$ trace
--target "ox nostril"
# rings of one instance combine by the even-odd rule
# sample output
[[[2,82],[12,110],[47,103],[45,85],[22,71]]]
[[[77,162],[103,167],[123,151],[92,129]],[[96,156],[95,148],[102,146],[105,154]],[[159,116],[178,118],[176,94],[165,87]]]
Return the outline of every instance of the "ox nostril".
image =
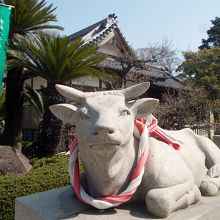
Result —
[[[108,130],[110,131],[107,133],[112,134],[115,132],[113,130]]]
[[[99,134],[96,130],[95,132],[92,132],[93,135],[96,136]]]
[[[92,133],[90,133],[94,136],[102,135],[109,134],[114,134],[114,129],[101,127],[99,128],[94,129]]]

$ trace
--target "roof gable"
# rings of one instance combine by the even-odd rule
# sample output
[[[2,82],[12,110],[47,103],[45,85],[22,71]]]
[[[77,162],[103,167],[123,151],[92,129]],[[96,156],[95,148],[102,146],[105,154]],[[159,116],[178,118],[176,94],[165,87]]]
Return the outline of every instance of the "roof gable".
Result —
[[[118,51],[125,57],[130,60],[134,59],[135,56],[132,49],[131,48],[128,44],[121,32],[117,24],[117,16],[114,14],[109,14],[108,17],[98,22],[79,31],[69,36],[70,40],[74,40],[80,37],[86,42],[84,43],[90,43],[92,42],[99,46],[99,47],[103,45],[111,40],[114,42],[114,47],[116,46]]]

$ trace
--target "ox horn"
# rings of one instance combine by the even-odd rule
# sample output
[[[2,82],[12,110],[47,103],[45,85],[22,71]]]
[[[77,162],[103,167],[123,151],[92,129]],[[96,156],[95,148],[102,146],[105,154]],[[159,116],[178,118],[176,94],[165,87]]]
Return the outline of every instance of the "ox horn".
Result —
[[[78,103],[81,103],[83,98],[85,97],[85,93],[71,87],[57,84],[55,86],[58,92],[63,96],[71,100],[72,101],[74,101]]]
[[[132,100],[136,98],[146,92],[150,86],[150,83],[148,82],[144,82],[139,84],[138,84],[127,88],[122,90],[121,91],[125,98],[125,100]]]

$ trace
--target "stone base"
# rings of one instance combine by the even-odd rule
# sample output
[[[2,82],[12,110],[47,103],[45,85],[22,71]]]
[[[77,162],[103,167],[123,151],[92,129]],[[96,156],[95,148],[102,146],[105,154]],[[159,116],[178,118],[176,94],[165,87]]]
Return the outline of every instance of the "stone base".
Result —
[[[35,194],[23,197],[17,198],[15,202],[15,220],[58,220],[62,219],[75,220],[97,220],[95,219],[104,220],[109,220],[107,219],[116,220],[116,219],[123,220],[145,219],[149,220],[158,219],[150,216],[146,211],[144,204],[139,204],[127,205],[113,209],[102,211],[104,210],[97,210],[79,202],[73,195],[71,186],[68,186],[44,192]],[[220,219],[220,195],[213,197],[203,197],[200,203],[190,207],[186,209],[177,211],[167,218],[163,218],[163,220],[216,220]]]
[[[14,174],[23,175],[30,171],[32,167],[28,158],[25,157],[20,151],[13,148],[9,146],[1,145],[0,146],[0,175],[4,175],[12,173]]]

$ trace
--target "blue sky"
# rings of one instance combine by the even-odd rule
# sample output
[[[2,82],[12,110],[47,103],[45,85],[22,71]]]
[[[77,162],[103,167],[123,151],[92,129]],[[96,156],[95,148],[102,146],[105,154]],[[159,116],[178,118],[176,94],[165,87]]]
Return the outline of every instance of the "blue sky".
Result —
[[[201,43],[201,39],[207,37],[206,32],[211,25],[210,19],[211,20],[220,15],[220,0],[135,0],[79,0],[47,0],[48,3],[53,3],[57,8],[56,12],[59,22],[57,23],[65,28],[63,33],[69,35],[96,22],[105,18],[108,14],[115,13],[118,17],[118,24],[123,34],[131,46],[136,49],[147,46],[149,42],[152,44],[159,42],[166,38],[172,40],[173,46],[181,51],[190,50],[196,50]]]

